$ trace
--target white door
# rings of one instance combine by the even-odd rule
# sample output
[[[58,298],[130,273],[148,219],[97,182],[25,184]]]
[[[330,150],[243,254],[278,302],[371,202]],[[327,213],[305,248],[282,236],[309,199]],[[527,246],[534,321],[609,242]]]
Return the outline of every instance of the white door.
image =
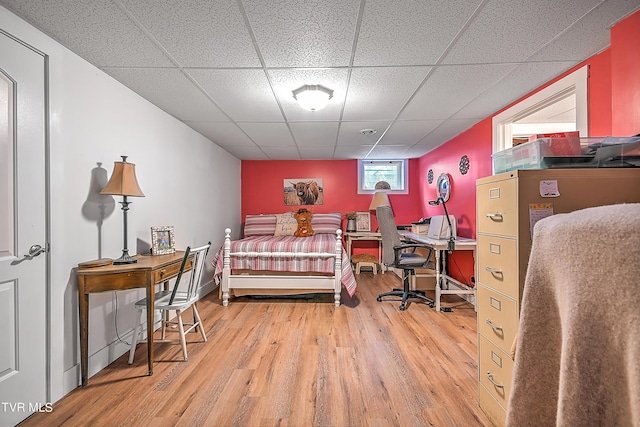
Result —
[[[46,402],[47,372],[46,298],[47,253],[37,247],[46,247],[45,114],[45,60],[43,56],[0,31],[0,412],[0,426],[16,425],[35,411],[51,411],[51,406]]]

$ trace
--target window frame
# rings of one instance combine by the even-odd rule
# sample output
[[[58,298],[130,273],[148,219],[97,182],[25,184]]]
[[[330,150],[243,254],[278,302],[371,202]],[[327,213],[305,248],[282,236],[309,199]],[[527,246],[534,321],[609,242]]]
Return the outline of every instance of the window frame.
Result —
[[[409,179],[409,163],[407,159],[374,159],[372,160],[368,159],[366,160],[358,159],[358,194],[372,194],[380,190],[363,188],[364,182],[365,168],[367,164],[377,164],[398,163],[400,169],[399,172],[403,176],[398,180],[402,182],[403,188],[398,189],[384,190],[389,194],[409,194],[409,185],[408,187]]]
[[[515,104],[492,118],[492,153],[496,153],[512,147],[512,133],[511,124],[529,113],[536,111],[542,107],[547,106],[556,98],[560,98],[570,92],[575,92],[576,98],[576,128],[582,136],[588,136],[588,68],[587,64],[543,89]]]

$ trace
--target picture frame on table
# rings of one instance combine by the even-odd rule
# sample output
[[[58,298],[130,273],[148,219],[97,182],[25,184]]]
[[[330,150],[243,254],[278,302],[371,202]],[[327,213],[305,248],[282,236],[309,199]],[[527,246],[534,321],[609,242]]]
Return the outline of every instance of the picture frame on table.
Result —
[[[370,212],[356,212],[356,232],[371,232],[371,221]]]
[[[175,243],[174,226],[155,226],[151,228],[151,236],[152,244],[151,251],[152,255],[162,255],[175,253]]]

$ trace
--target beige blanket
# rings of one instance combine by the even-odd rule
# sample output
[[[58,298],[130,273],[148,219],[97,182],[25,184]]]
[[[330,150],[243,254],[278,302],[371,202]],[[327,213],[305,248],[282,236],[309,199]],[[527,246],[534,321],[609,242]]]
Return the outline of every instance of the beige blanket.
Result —
[[[507,426],[640,426],[640,204],[623,204],[585,209],[567,214],[558,214],[540,221],[534,228],[534,237],[523,297],[512,388],[507,414]]]

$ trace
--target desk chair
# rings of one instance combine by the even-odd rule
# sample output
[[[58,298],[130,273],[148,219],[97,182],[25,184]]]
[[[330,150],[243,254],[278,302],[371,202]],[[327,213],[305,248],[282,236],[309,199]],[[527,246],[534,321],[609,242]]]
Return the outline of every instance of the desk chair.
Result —
[[[391,208],[388,206],[380,206],[376,208],[376,215],[382,239],[383,262],[386,266],[401,269],[403,270],[403,288],[379,294],[376,301],[380,301],[387,296],[400,296],[402,301],[399,308],[402,312],[406,309],[409,298],[419,299],[427,302],[431,308],[435,305],[433,300],[425,296],[423,292],[419,291],[410,290],[411,276],[415,274],[415,269],[426,268],[434,255],[434,249],[423,244],[411,243],[403,243],[395,222]],[[429,251],[426,256],[422,256],[413,252],[417,248],[424,248]]]
[[[160,310],[162,321],[162,332],[161,339],[153,342],[180,342],[185,362],[188,358],[186,344],[186,334],[193,330],[199,331],[204,342],[208,341],[196,305],[199,296],[197,292],[206,258],[211,242],[206,245],[192,249],[188,246],[172,291],[161,291],[155,294],[154,310]],[[146,340],[137,340],[144,332],[143,322],[148,301],[144,298],[136,302],[135,306],[138,310],[132,340],[128,364],[133,363],[136,346],[138,342],[146,342]],[[189,258],[192,258],[192,270],[185,292],[178,289]],[[166,339],[166,330],[168,325],[177,325],[179,337],[178,341]],[[186,310],[191,307],[193,312],[193,323],[184,323],[182,316]],[[176,320],[170,322],[168,315],[170,310],[176,310]]]

